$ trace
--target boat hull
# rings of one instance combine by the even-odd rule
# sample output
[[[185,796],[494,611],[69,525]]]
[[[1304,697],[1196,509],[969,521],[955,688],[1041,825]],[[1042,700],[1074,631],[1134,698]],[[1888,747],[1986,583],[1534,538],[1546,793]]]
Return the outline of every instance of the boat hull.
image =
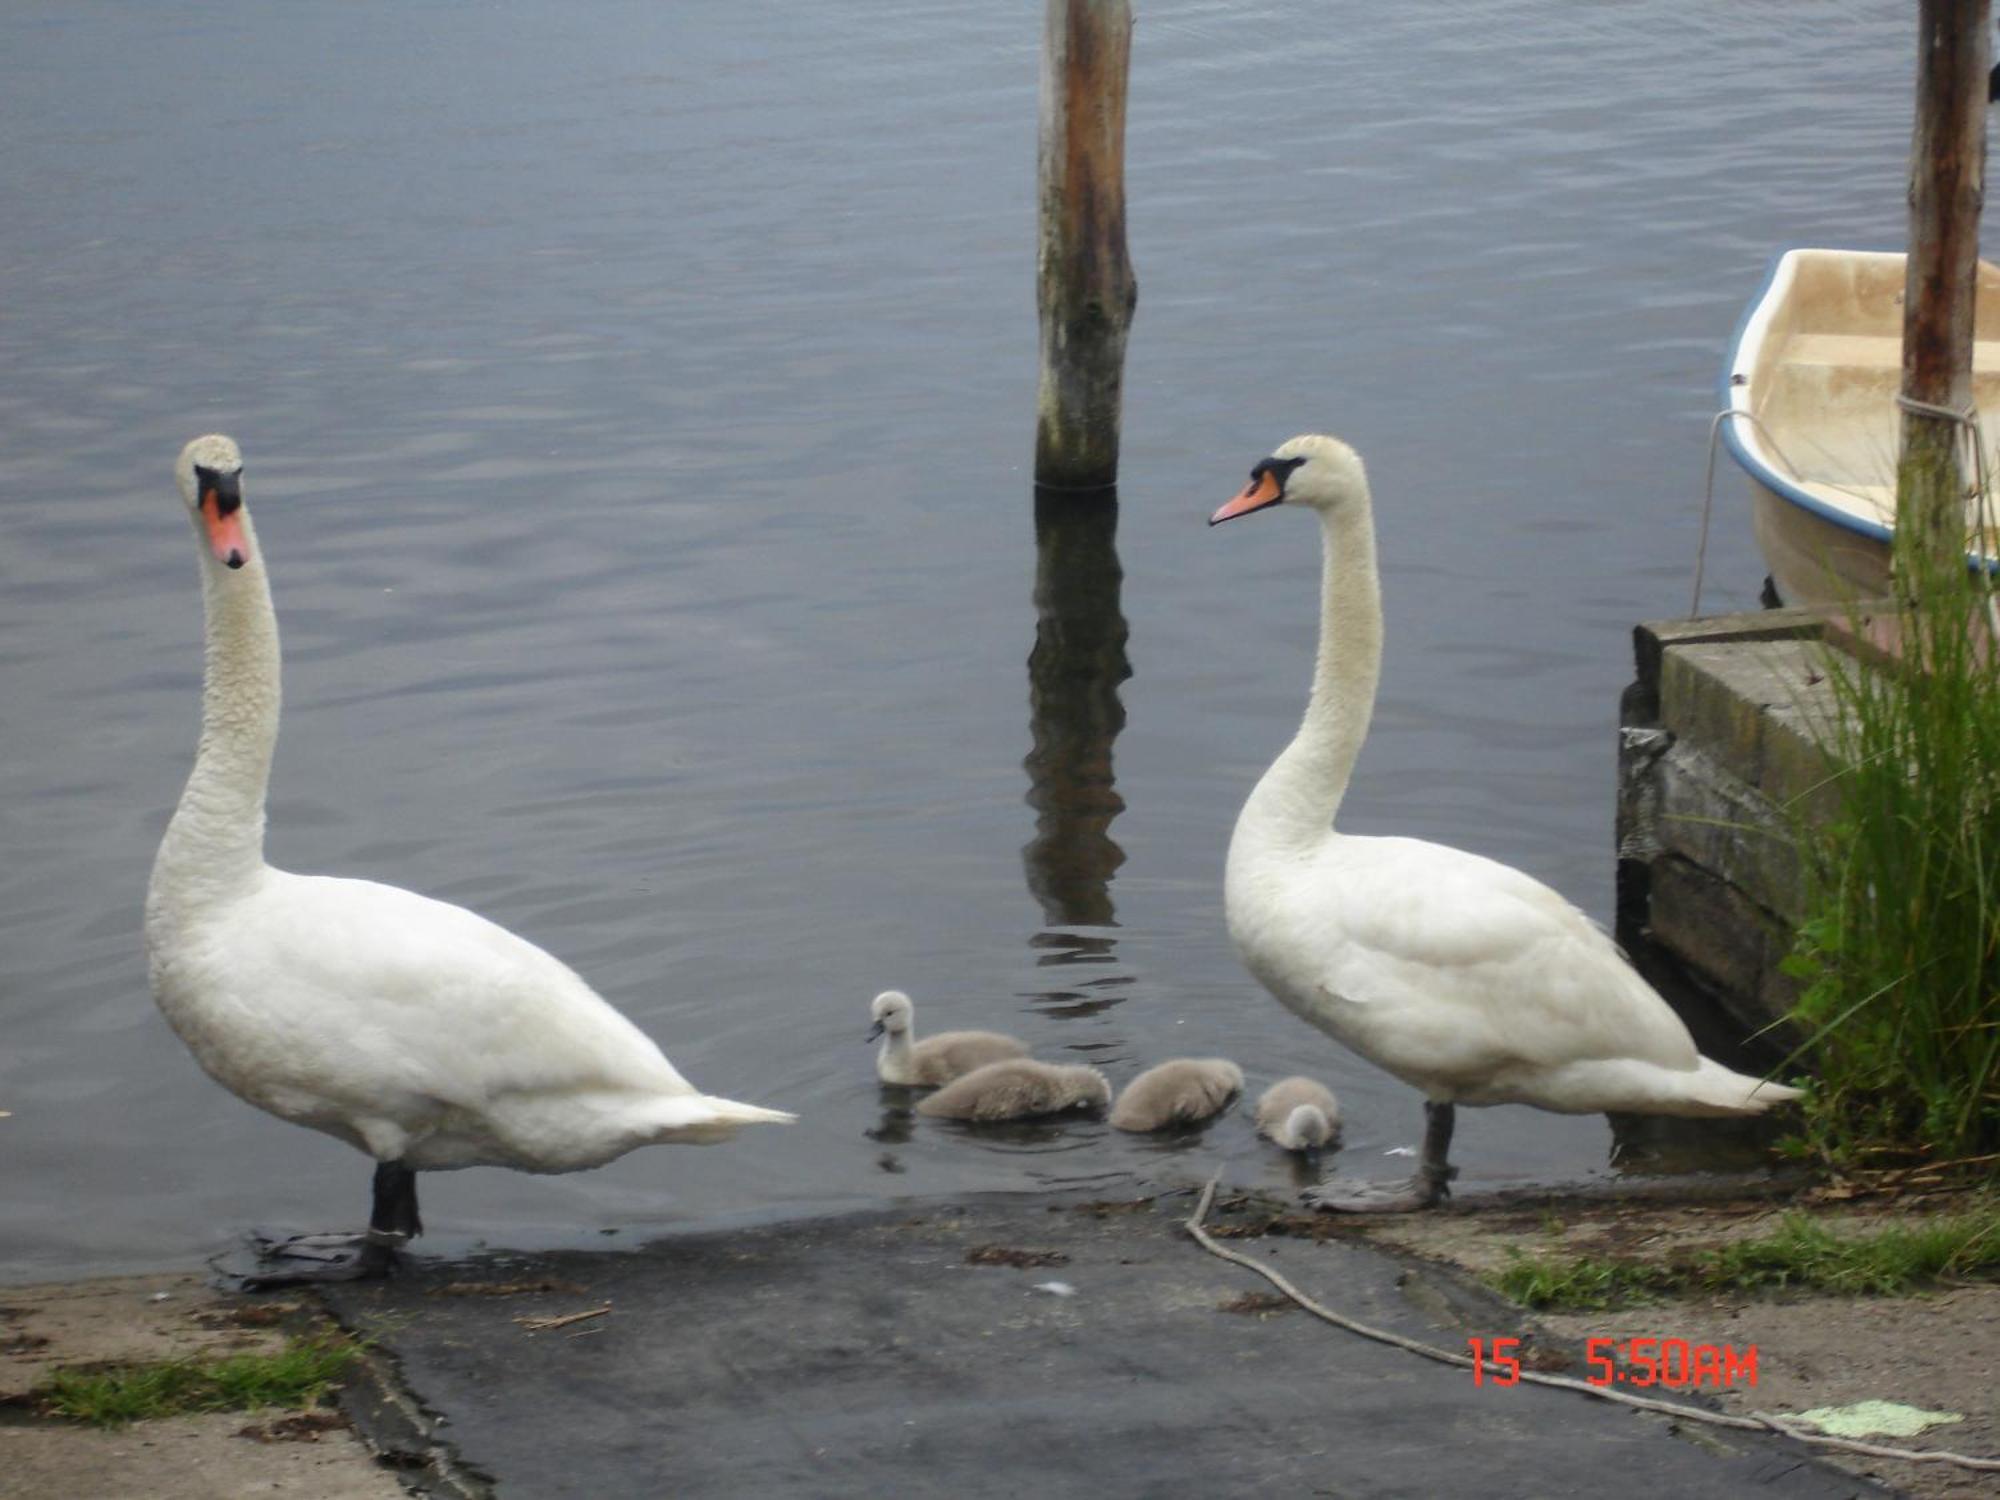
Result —
[[[1887,527],[1879,538],[1856,533],[1803,506],[1752,476],[1749,483],[1753,533],[1775,589],[1787,604],[1825,605],[1885,597],[1889,591],[1891,543]]]

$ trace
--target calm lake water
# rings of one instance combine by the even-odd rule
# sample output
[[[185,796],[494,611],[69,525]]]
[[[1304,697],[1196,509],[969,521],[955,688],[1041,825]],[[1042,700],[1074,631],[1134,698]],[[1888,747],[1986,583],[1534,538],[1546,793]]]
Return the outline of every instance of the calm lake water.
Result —
[[[201,1075],[149,1002],[138,918],[151,855],[192,759],[200,662],[195,556],[169,470],[184,439],[217,428],[241,440],[288,651],[268,854],[282,867],[378,877],[474,906],[572,961],[707,1090],[799,1110],[802,1124],[551,1180],[480,1170],[427,1179],[428,1245],[620,1242],[723,1216],[807,1211],[904,1195],[1207,1172],[1288,1182],[1239,1117],[1175,1146],[1078,1125],[980,1140],[886,1112],[861,1035],[877,988],[909,988],[929,1024],[992,1024],[1124,1078],[1165,1054],[1224,1052],[1257,1079],[1305,1067],[1334,1084],[1351,1115],[1344,1167],[1388,1171],[1421,1128],[1417,1097],[1286,1015],[1238,969],[1220,922],[1221,857],[1240,800],[1298,720],[1316,628],[1317,528],[1284,512],[1210,534],[1201,522],[1258,458],[1296,430],[1334,430],[1365,452],[1377,490],[1390,631],[1382,702],[1344,824],[1456,842],[1528,868],[1608,918],[1615,715],[1633,621],[1685,610],[1719,351],[1771,252],[1788,243],[1895,245],[1901,237],[1915,21],[1901,4],[1143,3],[1135,39],[1128,142],[1131,244],[1142,290],[1130,350],[1118,558],[1089,534],[1050,548],[1039,621],[1030,459],[1035,368],[1033,186],[1040,7],[901,3],[138,5],[21,2],[0,13],[7,212],[0,225],[0,1109],[0,1276],[184,1261],[248,1224],[358,1225],[367,1167],[351,1150],[242,1106]],[[1606,1172],[1606,1123],[1503,1108],[1466,1117],[1458,1154],[1470,1182]],[[1734,473],[1724,470],[1707,603],[1750,607],[1761,578]]]

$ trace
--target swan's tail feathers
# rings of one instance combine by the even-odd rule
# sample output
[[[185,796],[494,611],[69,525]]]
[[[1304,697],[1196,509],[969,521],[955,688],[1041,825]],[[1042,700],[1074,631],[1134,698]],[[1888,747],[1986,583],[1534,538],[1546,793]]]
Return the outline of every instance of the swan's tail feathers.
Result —
[[[1703,1056],[1697,1070],[1687,1078],[1683,1091],[1687,1114],[1738,1116],[1761,1114],[1773,1107],[1802,1097],[1802,1090],[1742,1074]]]
[[[1805,1090],[1765,1080],[1759,1082],[1751,1095],[1751,1103],[1760,1113],[1773,1106],[1795,1101],[1804,1097]]]
[[[761,1123],[778,1124],[795,1123],[798,1117],[793,1113],[711,1096],[701,1096],[699,1102],[714,1111],[719,1118],[736,1125]]]
[[[712,1096],[691,1094],[661,1101],[649,1111],[658,1141],[696,1144],[709,1144],[729,1140],[742,1125],[763,1123],[784,1124],[795,1122],[795,1114]]]

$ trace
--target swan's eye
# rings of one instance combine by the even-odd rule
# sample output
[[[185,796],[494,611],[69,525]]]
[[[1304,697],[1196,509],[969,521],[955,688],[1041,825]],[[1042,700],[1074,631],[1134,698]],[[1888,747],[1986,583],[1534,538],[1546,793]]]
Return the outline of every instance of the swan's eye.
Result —
[[[1274,480],[1281,495],[1291,474],[1307,461],[1303,456],[1285,459],[1269,458],[1261,461],[1252,469],[1250,477],[1253,483],[1268,475]]]

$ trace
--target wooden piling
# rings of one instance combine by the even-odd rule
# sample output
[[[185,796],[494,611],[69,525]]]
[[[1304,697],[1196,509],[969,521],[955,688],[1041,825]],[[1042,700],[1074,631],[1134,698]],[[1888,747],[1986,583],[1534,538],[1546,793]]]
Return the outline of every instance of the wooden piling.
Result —
[[[1909,236],[1902,358],[1902,394],[1906,401],[1949,412],[1966,412],[1972,405],[1971,371],[1980,210],[1982,205],[1990,44],[1990,0],[1919,0],[1918,80],[1909,183]],[[1967,437],[1961,423],[1936,411],[1914,411],[1905,406],[1902,422],[1902,451],[1898,469],[1898,530],[1941,559],[1962,555],[1966,547],[1965,482],[1958,458]]]
[[[1126,245],[1123,150],[1132,15],[1129,0],[1046,0],[1040,93],[1038,298],[1041,362],[1034,478],[1037,484],[1065,489],[1093,489],[1114,485],[1117,476],[1124,350],[1137,293]]]

